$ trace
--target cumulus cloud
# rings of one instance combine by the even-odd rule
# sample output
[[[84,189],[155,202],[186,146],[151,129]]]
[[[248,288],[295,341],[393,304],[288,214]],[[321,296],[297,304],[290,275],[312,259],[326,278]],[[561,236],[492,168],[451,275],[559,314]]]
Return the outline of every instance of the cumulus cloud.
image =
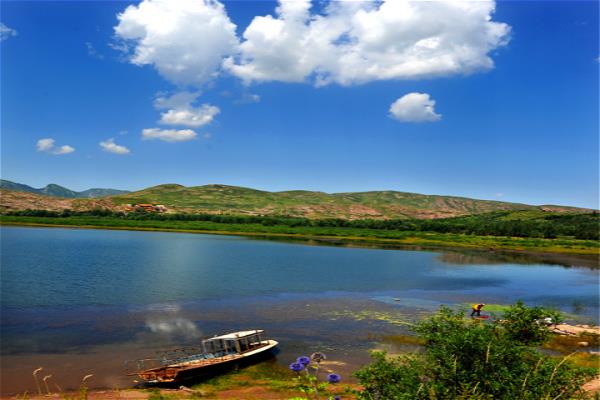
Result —
[[[208,104],[203,104],[199,106],[194,106],[193,103],[199,95],[199,93],[185,92],[180,92],[168,97],[159,97],[155,100],[154,104],[157,109],[167,109],[161,116],[160,123],[168,125],[180,125],[196,128],[211,123],[220,111],[218,107]]]
[[[63,145],[59,147],[55,146],[55,140],[51,138],[45,138],[37,141],[36,145],[37,151],[44,152],[49,154],[58,155],[62,155],[72,153],[76,149],[68,145]]]
[[[111,138],[105,141],[101,141],[99,144],[100,146],[104,151],[116,154],[122,155],[129,154],[130,150],[126,147],[121,145],[119,145],[114,142],[114,138]]]
[[[119,24],[114,28],[116,37],[131,46],[121,46],[121,50],[131,49],[130,62],[137,65],[153,65],[163,77],[177,84],[187,84],[202,85],[218,74],[223,58],[236,52],[238,41],[235,31],[236,27],[230,20],[223,5],[215,0],[143,0],[140,4],[128,6],[123,13],[118,14]]]
[[[440,120],[442,116],[436,113],[434,108],[436,101],[431,99],[429,94],[413,92],[403,96],[392,103],[389,109],[390,116],[402,122],[431,122]]]
[[[142,140],[160,140],[168,142],[180,142],[187,141],[195,139],[197,135],[195,131],[189,129],[179,130],[173,129],[169,129],[150,128],[142,130]]]
[[[163,124],[174,125],[180,125],[192,127],[198,127],[210,123],[213,119],[220,111],[218,107],[204,104],[197,108],[183,109],[179,110],[173,109],[161,114],[161,118],[160,122]]]
[[[266,81],[300,82],[309,81],[319,86],[335,83],[343,85],[358,84],[376,80],[411,79],[469,73],[494,67],[489,52],[507,42],[510,28],[507,24],[491,21],[495,6],[495,1],[360,1],[337,1],[327,3],[320,14],[312,12],[310,0],[280,1],[274,16],[256,16],[244,32],[239,54],[226,59],[223,66],[247,83]]]
[[[11,37],[17,36],[17,31],[11,28],[10,28],[3,23],[0,23],[0,42],[1,42]]]
[[[239,40],[223,5],[216,0],[144,0],[137,5],[131,5],[118,15],[119,22],[115,29],[116,38],[122,40],[120,50],[129,52],[129,61],[137,65],[152,65],[167,79],[177,84],[200,86],[219,74],[223,68],[247,83],[270,81],[295,82],[310,82],[318,86],[334,83],[348,85],[380,80],[425,78],[469,73],[492,68],[494,64],[489,53],[508,42],[511,28],[506,24],[492,20],[496,2],[492,0],[468,1],[328,1],[315,12],[310,0],[280,0],[273,15],[255,16]]]

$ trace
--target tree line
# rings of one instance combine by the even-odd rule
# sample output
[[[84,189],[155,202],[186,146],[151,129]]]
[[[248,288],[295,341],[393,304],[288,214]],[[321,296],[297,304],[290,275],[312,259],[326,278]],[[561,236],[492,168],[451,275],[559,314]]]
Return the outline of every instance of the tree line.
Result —
[[[102,209],[84,211],[62,210],[64,211],[29,210],[6,212],[5,215],[55,218],[78,217],[99,217],[116,218],[124,220],[189,221],[201,221],[232,224],[254,224],[268,226],[343,228],[427,232],[448,233],[487,236],[499,236],[545,238],[571,237],[584,240],[600,240],[600,217],[598,212],[575,214],[548,214],[525,219],[512,216],[512,211],[502,211],[468,216],[428,220],[404,219],[374,220],[376,219],[348,220],[339,218],[313,219],[284,216],[257,216],[198,214],[165,214],[142,212],[133,212],[127,213]]]

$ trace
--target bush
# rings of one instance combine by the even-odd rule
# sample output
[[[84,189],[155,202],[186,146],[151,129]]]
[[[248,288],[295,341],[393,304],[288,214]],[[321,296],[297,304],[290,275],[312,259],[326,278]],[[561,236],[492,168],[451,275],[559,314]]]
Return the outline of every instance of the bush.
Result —
[[[562,318],[559,312],[545,309],[541,307],[526,307],[522,301],[519,301],[504,312],[504,319],[502,323],[507,333],[512,339],[525,344],[541,344],[547,341],[552,333],[542,324],[537,322],[549,317],[554,325],[562,322]]]
[[[567,358],[559,360],[541,354],[529,345],[545,340],[546,336],[537,333],[542,327],[530,317],[546,310],[537,308],[529,309],[519,302],[505,314],[506,323],[490,323],[466,318],[464,312],[457,312],[443,306],[438,313],[429,319],[418,324],[415,331],[424,342],[425,352],[417,355],[389,357],[379,352],[373,353],[374,362],[355,373],[364,389],[357,394],[359,399],[384,399],[388,400],[421,399],[570,399],[582,396],[580,386],[593,375],[595,371],[570,364]]]

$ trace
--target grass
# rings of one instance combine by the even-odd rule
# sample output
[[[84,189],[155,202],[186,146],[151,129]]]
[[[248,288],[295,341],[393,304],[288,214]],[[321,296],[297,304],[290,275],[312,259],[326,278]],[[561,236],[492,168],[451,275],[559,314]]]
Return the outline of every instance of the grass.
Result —
[[[297,376],[287,368],[276,363],[267,361],[238,370],[234,370],[226,374],[215,377],[193,386],[191,388],[202,397],[217,398],[221,398],[220,396],[227,398],[241,396],[258,396],[257,398],[267,393],[274,396],[268,398],[298,398],[302,393],[298,391],[297,382],[293,379]],[[239,392],[245,388],[252,389],[253,394],[243,393]],[[341,386],[331,388],[338,391],[343,390]]]
[[[2,215],[0,219],[0,224],[7,225],[51,226],[63,226],[113,229],[171,231],[222,234],[299,239],[309,239],[327,242],[384,246],[423,246],[502,250],[596,256],[599,254],[599,242],[592,240],[526,238],[468,235],[460,234],[339,227],[287,226],[282,225],[266,226],[259,224],[241,224],[204,221],[173,221],[120,219],[111,217],[80,216],[60,217],[39,217]]]
[[[313,217],[325,218],[332,217],[348,217],[357,213],[353,207],[360,206],[372,209],[386,217],[413,217],[434,209],[447,216],[503,210],[540,210],[539,207],[520,204],[486,200],[478,200],[459,197],[428,195],[391,191],[383,191],[327,194],[322,192],[298,190],[279,192],[269,192],[247,188],[223,185],[211,185],[192,187],[170,184],[166,184],[123,195],[110,197],[116,204],[135,203],[146,203],[163,204],[170,208],[205,210],[226,210],[231,213],[268,210],[272,215],[305,215],[306,211]]]

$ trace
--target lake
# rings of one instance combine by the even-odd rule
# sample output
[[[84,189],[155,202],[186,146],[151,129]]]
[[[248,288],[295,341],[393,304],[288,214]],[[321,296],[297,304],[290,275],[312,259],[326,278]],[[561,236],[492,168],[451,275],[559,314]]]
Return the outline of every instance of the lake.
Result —
[[[387,338],[408,332],[408,324],[446,304],[456,306],[478,302],[493,304],[509,304],[520,298],[529,304],[552,306],[561,309],[574,321],[598,323],[598,270],[578,266],[576,260],[547,265],[522,255],[518,258],[486,252],[418,251],[322,246],[225,236],[177,233],[49,228],[1,227],[1,307],[0,322],[2,395],[36,391],[30,372],[41,365],[63,389],[76,388],[83,375],[94,374],[89,386],[107,388],[132,386],[132,378],[124,375],[124,360],[152,356],[155,351],[195,343],[202,337],[234,330],[261,328],[280,343],[277,362],[286,364],[300,355],[320,350],[341,363],[339,369],[346,374],[368,361],[368,349],[398,350]]]

